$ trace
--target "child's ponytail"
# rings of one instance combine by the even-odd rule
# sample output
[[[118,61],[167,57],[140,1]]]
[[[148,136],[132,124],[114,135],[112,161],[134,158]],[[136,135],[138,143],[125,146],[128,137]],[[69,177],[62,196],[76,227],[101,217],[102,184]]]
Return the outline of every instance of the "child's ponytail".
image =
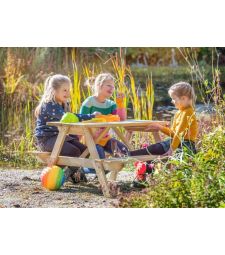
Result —
[[[45,92],[49,86],[50,82],[50,79],[53,77],[51,76],[50,76],[45,80],[44,87]]]

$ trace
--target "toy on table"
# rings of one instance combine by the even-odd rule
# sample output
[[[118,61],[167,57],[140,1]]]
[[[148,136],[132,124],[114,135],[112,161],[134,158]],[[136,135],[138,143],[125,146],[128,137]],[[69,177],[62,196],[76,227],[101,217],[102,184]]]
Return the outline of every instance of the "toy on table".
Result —
[[[103,122],[113,122],[120,121],[120,116],[118,115],[109,114],[107,115],[97,115],[96,117],[97,119],[101,119],[105,121]]]
[[[55,165],[51,167],[48,167],[44,168],[41,174],[41,182],[43,187],[51,191],[60,189],[60,187],[64,184],[65,180],[65,177],[63,169]]]
[[[118,93],[116,98],[117,110],[118,111],[116,111],[119,116],[120,116],[120,120],[123,121],[127,119],[127,113],[126,102],[124,93]]]
[[[79,122],[79,118],[74,114],[69,112],[66,112],[62,117],[60,121],[62,123],[75,123]]]

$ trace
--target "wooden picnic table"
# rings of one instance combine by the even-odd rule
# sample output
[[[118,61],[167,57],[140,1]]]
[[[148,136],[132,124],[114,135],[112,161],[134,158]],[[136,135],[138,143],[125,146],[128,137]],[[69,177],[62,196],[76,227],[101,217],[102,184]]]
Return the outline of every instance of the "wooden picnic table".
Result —
[[[111,158],[100,159],[96,147],[96,143],[104,137],[106,133],[108,133],[111,128],[115,133],[128,148],[132,150],[133,148],[129,140],[131,132],[135,131],[144,132],[147,126],[152,123],[158,123],[162,125],[166,125],[165,121],[137,120],[126,120],[128,121],[110,122],[98,122],[94,123],[82,122],[74,123],[48,122],[47,124],[58,128],[59,132],[52,152],[38,152],[37,155],[41,160],[41,161],[50,165],[56,164],[59,165],[73,166],[82,167],[95,168],[97,176],[102,188],[103,194],[108,197],[110,196],[109,184],[105,174],[105,170],[111,171],[110,176],[110,181],[116,181],[117,173],[121,170],[131,157]],[[59,156],[67,134],[76,135],[80,135],[84,136],[87,148],[80,157],[75,157]],[[148,156],[136,156],[135,159],[146,161],[155,158],[155,156],[150,155]],[[103,128],[101,134],[96,138],[93,137],[93,129],[97,128]],[[148,132],[153,132],[156,142],[159,137],[158,133],[153,130],[149,130]],[[125,129],[128,133],[123,134],[120,129]],[[88,156],[89,154],[89,158],[85,158]]]

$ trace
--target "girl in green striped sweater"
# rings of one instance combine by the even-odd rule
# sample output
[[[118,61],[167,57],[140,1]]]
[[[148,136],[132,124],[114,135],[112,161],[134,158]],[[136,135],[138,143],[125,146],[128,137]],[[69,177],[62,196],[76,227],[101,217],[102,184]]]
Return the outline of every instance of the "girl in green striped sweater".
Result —
[[[92,86],[93,95],[87,98],[83,103],[80,110],[80,113],[85,114],[91,114],[95,112],[106,115],[111,114],[117,114],[117,106],[115,102],[109,99],[113,93],[115,88],[114,83],[114,79],[112,75],[108,73],[100,73],[96,78],[93,84],[88,84]],[[111,154],[114,153],[115,148],[120,154],[127,154],[128,150],[126,146],[122,143],[114,138],[107,134],[103,138],[96,146],[100,158],[105,158],[105,151]]]

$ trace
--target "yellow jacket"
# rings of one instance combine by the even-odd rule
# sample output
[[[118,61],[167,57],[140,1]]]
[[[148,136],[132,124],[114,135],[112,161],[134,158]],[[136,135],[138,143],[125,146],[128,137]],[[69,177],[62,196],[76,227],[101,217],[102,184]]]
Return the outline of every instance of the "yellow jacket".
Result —
[[[171,146],[174,151],[179,145],[182,140],[190,140],[194,142],[196,141],[196,139],[198,131],[198,125],[194,109],[191,107],[187,107],[189,108],[183,108],[179,109],[177,113],[175,114],[171,129],[163,126],[161,129],[162,132],[167,135],[171,137],[172,137],[172,141]]]

